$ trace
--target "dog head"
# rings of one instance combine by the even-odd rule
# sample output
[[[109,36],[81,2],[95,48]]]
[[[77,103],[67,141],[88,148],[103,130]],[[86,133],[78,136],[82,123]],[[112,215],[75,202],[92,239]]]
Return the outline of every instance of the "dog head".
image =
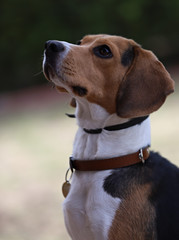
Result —
[[[68,91],[75,99],[84,98],[90,102],[100,105],[110,113],[117,113],[118,116],[125,118],[132,118],[147,115],[157,110],[164,102],[167,96],[174,91],[174,82],[162,64],[152,52],[145,50],[132,40],[117,36],[103,35],[90,35],[84,37],[79,43],[79,45],[74,45],[66,42],[54,41],[46,41],[43,65],[44,74],[49,81],[53,81],[59,91]]]

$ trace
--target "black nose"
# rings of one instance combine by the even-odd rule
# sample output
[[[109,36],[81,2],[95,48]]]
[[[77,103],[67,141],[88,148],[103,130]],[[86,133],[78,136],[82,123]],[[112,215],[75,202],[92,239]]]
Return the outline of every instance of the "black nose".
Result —
[[[65,50],[65,46],[60,42],[54,40],[50,40],[46,42],[45,45],[45,49],[53,52],[61,52]]]

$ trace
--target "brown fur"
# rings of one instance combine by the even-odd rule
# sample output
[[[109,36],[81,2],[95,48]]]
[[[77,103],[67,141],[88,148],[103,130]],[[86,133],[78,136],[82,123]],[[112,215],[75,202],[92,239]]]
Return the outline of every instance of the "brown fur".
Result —
[[[78,93],[73,91],[73,86],[78,86],[87,89],[86,97],[88,101],[98,104],[107,110],[111,114],[116,112],[119,116],[127,118],[146,115],[158,109],[163,103],[167,95],[174,91],[174,83],[165,68],[152,52],[144,50],[136,43],[132,40],[117,36],[101,35],[90,35],[83,38],[80,46],[74,44],[71,48],[60,69],[61,75],[65,83],[76,96]],[[113,53],[113,57],[108,59],[103,59],[94,55],[93,48],[104,44],[108,45]],[[130,48],[134,48],[134,59],[130,65],[131,66],[126,66],[121,63],[122,55]]]
[[[137,46],[134,47],[135,56],[134,60],[131,66],[125,76],[119,88],[119,91],[117,97],[117,112],[119,116],[123,117],[128,118],[136,116],[142,116],[147,115],[158,109],[164,102],[167,96],[168,95],[173,92],[174,87],[174,83],[169,74],[164,67],[161,62],[159,62],[155,55],[150,51],[145,50]]]
[[[137,240],[154,240],[156,239],[155,222],[155,212],[154,208],[151,204],[148,199],[151,191],[151,186],[148,184],[139,186],[133,185],[129,191],[127,199],[123,199],[117,211],[110,230],[108,238],[110,240],[130,240],[128,239]]]
[[[74,46],[70,51],[63,64],[62,72],[68,62],[71,61],[70,69],[76,69],[76,75],[71,77],[70,75],[65,73],[65,79],[67,79],[67,83],[70,87],[74,86],[80,86],[85,88],[89,91],[86,97],[90,102],[96,103],[104,107],[108,112],[112,113],[116,111],[115,97],[114,97],[117,93],[119,82],[123,77],[127,71],[127,67],[122,66],[120,62],[120,57],[123,53],[124,50],[128,48],[129,43],[124,41],[120,48],[115,45],[120,43],[117,40],[118,37],[110,37],[102,39],[99,37],[91,42],[91,37],[85,37],[80,46]],[[102,44],[107,44],[111,49],[115,53],[113,58],[105,60],[94,56],[92,49],[97,46]],[[116,42],[112,42],[110,38],[116,38]],[[75,56],[75,61],[72,62],[70,59],[74,58]],[[111,94],[113,92],[116,94]]]

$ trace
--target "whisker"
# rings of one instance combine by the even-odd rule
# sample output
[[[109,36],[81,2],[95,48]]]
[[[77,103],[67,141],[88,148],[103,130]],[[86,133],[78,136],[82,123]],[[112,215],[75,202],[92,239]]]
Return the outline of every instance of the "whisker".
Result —
[[[43,73],[42,69],[41,71],[33,75],[33,77],[39,76],[42,72]]]

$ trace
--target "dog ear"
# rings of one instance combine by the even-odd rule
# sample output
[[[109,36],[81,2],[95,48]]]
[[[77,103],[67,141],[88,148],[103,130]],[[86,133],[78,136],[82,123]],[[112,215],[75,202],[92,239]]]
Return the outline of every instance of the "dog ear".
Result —
[[[174,82],[165,68],[162,64],[152,52],[143,49],[138,45],[136,43],[131,51],[133,51],[131,63],[119,87],[116,99],[116,111],[118,116],[125,118],[130,118],[147,115],[157,110],[164,102],[167,96],[174,91]]]

